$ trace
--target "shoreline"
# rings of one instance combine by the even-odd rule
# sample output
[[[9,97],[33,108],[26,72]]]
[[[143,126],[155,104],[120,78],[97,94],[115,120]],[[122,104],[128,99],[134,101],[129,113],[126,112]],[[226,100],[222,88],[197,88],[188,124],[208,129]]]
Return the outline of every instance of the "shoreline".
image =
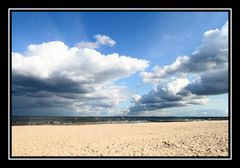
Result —
[[[106,121],[92,122],[88,122],[70,123],[57,123],[47,124],[43,123],[39,124],[38,123],[24,124],[13,124],[11,125],[12,127],[17,126],[72,126],[77,125],[75,126],[82,125],[94,125],[111,124],[135,124],[152,123],[177,123],[194,122],[199,122],[210,121],[208,122],[215,121],[225,121],[229,122],[229,120],[228,119],[214,120],[202,120],[198,119],[200,120],[194,120],[176,121]]]
[[[190,156],[194,157],[199,156],[213,156],[224,157],[228,156],[228,120],[223,120],[221,121],[198,121],[176,122],[158,122],[136,123],[116,123],[81,125],[34,125],[12,126],[12,156],[134,156],[186,156]]]

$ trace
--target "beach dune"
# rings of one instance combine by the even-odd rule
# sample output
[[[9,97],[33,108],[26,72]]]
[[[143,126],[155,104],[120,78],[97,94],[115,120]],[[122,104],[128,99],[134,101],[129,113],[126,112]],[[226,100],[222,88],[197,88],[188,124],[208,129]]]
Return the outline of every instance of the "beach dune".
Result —
[[[111,124],[76,125],[62,125],[58,126],[54,125],[28,126],[12,126],[12,156],[228,156],[228,121],[197,121],[195,122],[179,122],[145,123]]]

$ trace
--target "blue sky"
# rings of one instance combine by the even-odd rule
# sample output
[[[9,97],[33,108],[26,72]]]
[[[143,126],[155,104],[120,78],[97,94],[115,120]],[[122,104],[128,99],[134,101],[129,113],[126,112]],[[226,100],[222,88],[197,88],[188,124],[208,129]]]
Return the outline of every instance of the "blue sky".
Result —
[[[188,96],[182,97],[181,102],[177,102],[177,107],[171,106],[171,108],[161,104],[167,100],[162,97],[163,92],[162,88],[169,90],[168,94],[165,90],[164,95],[174,94],[167,83],[175,82],[171,77],[180,78],[177,71],[162,77],[157,82],[153,81],[162,67],[167,66],[175,62],[178,56],[197,57],[192,53],[199,50],[201,54],[206,47],[200,47],[203,46],[212,45],[207,38],[213,38],[217,33],[221,34],[215,36],[220,38],[222,32],[215,29],[221,30],[228,20],[228,12],[12,12],[12,44],[13,58],[16,54],[20,54],[21,59],[13,59],[13,72],[18,80],[14,83],[16,92],[13,92],[13,111],[19,115],[42,115],[118,115],[122,114],[123,109],[130,114],[145,115],[162,115],[164,110],[164,115],[227,115],[228,106],[227,101],[228,92],[220,85],[221,89],[217,88],[216,93],[214,92],[204,94],[197,91],[193,82],[198,76],[202,79],[208,79],[207,74],[211,73],[216,74],[215,71],[221,70],[219,61],[211,62],[217,65],[207,70],[200,70],[193,73],[189,70],[182,70],[187,69],[185,64],[181,65],[179,70],[181,78],[185,78],[189,81],[184,84],[184,80],[176,80],[180,85],[189,86],[189,92]],[[46,49],[40,45],[46,43],[45,47],[53,41],[61,42],[70,49],[78,46],[82,42],[80,52],[85,53],[86,43],[90,43],[96,46],[90,49],[96,51],[103,56],[103,64],[105,65],[104,61],[109,61],[104,56],[111,55],[113,52],[118,54],[117,60],[130,68],[126,69],[117,68],[120,72],[116,72],[116,78],[111,72],[112,65],[109,65],[109,72],[105,66],[102,73],[90,69],[86,72],[78,69],[76,71],[71,69],[71,73],[76,72],[77,76],[66,76],[61,81],[69,80],[74,83],[81,84],[80,78],[76,81],[76,77],[80,77],[83,73],[95,76],[99,74],[109,74],[108,77],[103,77],[104,81],[89,84],[90,87],[108,88],[109,93],[114,92],[113,88],[119,91],[119,94],[115,96],[120,100],[116,102],[110,102],[106,96],[104,102],[98,102],[97,95],[102,95],[108,92],[103,90],[93,91],[95,92],[90,94],[91,100],[75,95],[76,99],[67,99],[59,93],[48,89],[38,88],[35,91],[39,93],[49,94],[57,96],[54,100],[55,104],[57,98],[61,102],[71,102],[71,104],[66,103],[64,109],[59,106],[54,107],[54,103],[48,108],[43,98],[38,95],[32,96],[37,99],[30,103],[28,89],[19,91],[18,89],[24,87],[29,86],[29,84],[24,84],[24,80],[29,81],[28,77],[39,78],[40,82],[46,83],[46,80],[52,78],[59,78],[63,76],[58,69],[65,70],[59,64],[55,65],[54,59],[58,59],[57,54],[51,63],[47,62],[50,67],[59,67],[56,69],[50,68],[45,71],[47,75],[40,77],[35,75],[39,69],[41,69],[41,64],[32,63],[32,66],[38,67],[34,75],[26,72],[32,70],[23,67],[31,67],[31,62],[24,58],[37,56],[41,57],[42,50]],[[151,96],[150,92],[154,93],[154,88],[159,88],[158,92],[153,95],[158,98],[159,104],[152,111],[153,104],[147,106],[144,97]],[[190,99],[198,100],[201,102],[208,98],[208,103],[193,104]],[[47,49],[58,49],[62,44],[55,44]],[[140,100],[132,101],[134,95],[142,96]],[[204,36],[204,33],[210,30],[216,30],[212,34]],[[33,44],[38,46],[29,51],[28,46]],[[133,65],[127,63],[137,61],[135,65],[139,64],[138,69]],[[175,108],[186,112],[177,114]],[[23,108],[20,104],[27,102],[28,106]],[[120,56],[127,56],[128,60],[123,60]],[[98,40],[94,35],[100,35]],[[46,105],[43,109],[40,105],[42,104]],[[205,66],[210,64],[203,61]],[[145,71],[149,75],[142,75]],[[214,51],[221,48],[215,47]],[[58,82],[53,82],[58,87]],[[160,70],[155,72],[154,68]],[[76,68],[83,65],[76,65]],[[66,72],[70,72],[68,67]],[[55,71],[59,71],[57,76]],[[120,96],[120,92],[125,94]],[[87,104],[82,105],[82,101]],[[139,110],[144,106],[144,110]],[[117,110],[119,113],[112,112]],[[154,108],[156,103],[154,99]],[[190,113],[186,111],[195,111]],[[105,42],[101,42],[104,38]],[[79,57],[78,61],[82,61]],[[138,110],[134,110],[136,106]],[[164,78],[165,81],[160,81]],[[148,63],[142,61],[148,61]]]

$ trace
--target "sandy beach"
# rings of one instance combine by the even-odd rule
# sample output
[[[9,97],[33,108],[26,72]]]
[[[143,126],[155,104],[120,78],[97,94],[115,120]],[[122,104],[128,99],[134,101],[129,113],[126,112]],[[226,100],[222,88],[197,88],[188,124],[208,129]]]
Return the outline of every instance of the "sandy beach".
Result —
[[[195,122],[177,122],[155,123],[114,124],[75,125],[61,126],[52,126],[48,125],[36,126],[12,126],[12,156],[228,156],[228,121],[197,121]]]

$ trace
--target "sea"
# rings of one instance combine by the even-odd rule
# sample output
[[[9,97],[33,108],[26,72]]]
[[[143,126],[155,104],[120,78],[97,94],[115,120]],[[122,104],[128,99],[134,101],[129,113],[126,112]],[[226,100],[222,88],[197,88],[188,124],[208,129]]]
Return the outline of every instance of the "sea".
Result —
[[[98,116],[79,117],[73,116],[75,117],[57,116],[12,116],[11,119],[11,125],[76,125],[93,124],[97,124],[118,123],[137,123],[158,122],[180,122],[199,121],[203,121],[222,120],[228,120],[228,117],[148,117],[144,116],[140,117],[126,116],[97,117]]]

